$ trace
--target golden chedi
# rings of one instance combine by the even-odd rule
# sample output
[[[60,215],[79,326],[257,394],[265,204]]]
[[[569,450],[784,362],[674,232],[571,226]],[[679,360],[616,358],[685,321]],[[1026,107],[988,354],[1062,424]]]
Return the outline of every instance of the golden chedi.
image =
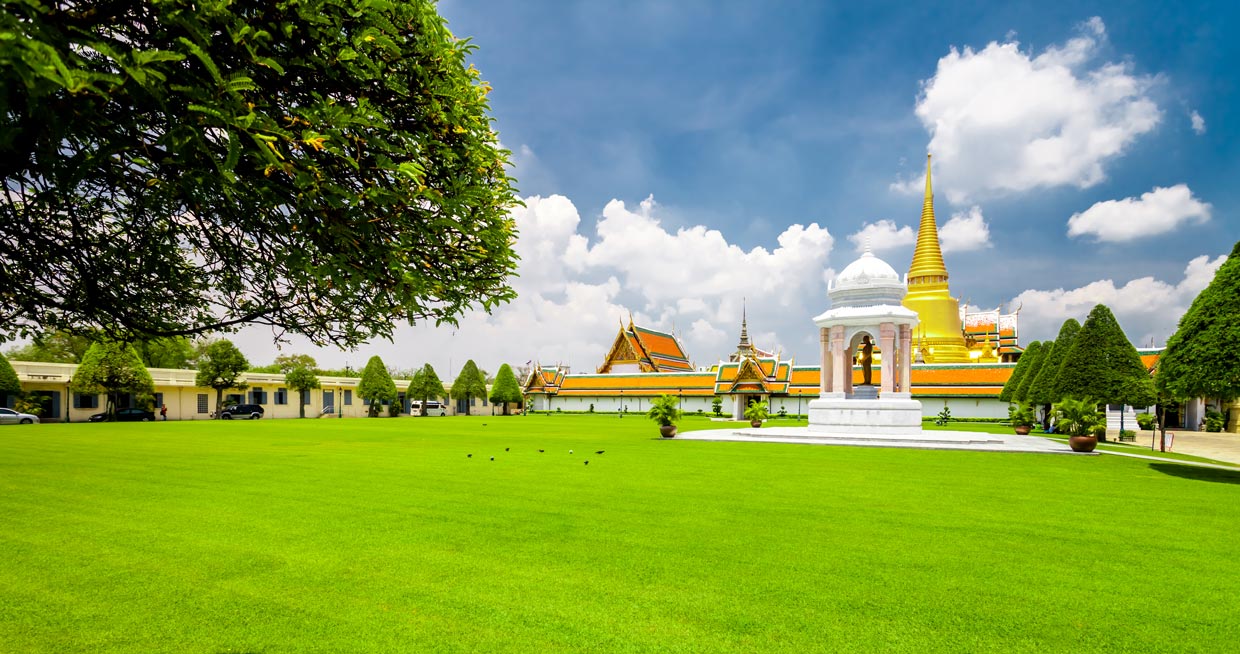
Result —
[[[942,256],[934,213],[930,166],[930,158],[928,154],[924,203],[915,251],[907,277],[907,292],[902,305],[917,312],[920,323],[913,339],[918,359],[928,363],[970,362],[963,332],[958,300],[949,294],[948,275]]]

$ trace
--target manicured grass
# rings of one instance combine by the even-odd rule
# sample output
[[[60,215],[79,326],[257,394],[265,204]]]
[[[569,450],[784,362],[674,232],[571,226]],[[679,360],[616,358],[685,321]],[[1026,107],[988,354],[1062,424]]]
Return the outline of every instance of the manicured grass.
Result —
[[[1236,525],[1240,524],[1240,473],[1107,456],[1087,457],[657,440],[652,422],[610,415],[61,425],[0,429],[0,652],[701,652],[808,651],[995,652],[1230,651],[1240,639],[1240,581],[1235,562]],[[694,417],[683,428],[720,426]]]

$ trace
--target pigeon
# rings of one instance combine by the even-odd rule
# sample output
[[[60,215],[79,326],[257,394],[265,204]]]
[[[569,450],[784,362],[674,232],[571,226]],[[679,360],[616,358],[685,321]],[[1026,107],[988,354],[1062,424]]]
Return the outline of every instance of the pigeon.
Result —
[[[489,460],[494,461],[495,459],[495,457],[493,456],[489,458],[491,459]]]
[[[600,451],[596,451],[595,453],[600,455],[604,453],[606,451],[604,450],[598,450]]]
[[[467,453],[467,458],[472,458],[472,453],[468,454]]]
[[[539,449],[538,452],[540,453],[544,453],[544,450],[543,449]]]
[[[589,462],[587,459],[583,464],[588,466]]]
[[[506,452],[510,451],[510,448],[506,447],[505,449],[505,453]]]
[[[482,423],[482,426],[487,426],[487,423]]]
[[[574,453],[573,452],[572,448],[571,450],[570,448],[570,454]]]

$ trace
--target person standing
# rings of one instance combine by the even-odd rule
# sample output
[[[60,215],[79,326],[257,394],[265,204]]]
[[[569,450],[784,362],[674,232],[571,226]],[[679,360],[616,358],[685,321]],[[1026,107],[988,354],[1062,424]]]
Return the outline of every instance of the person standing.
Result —
[[[160,414],[163,421],[167,421],[167,407],[164,403],[161,407]]]

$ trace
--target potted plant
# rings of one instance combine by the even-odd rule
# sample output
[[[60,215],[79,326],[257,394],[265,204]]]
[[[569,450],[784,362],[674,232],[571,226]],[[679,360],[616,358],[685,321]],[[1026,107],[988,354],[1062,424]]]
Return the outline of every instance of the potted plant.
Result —
[[[662,437],[671,439],[676,433],[676,427],[674,423],[681,418],[682,414],[679,408],[677,396],[663,395],[652,401],[651,406],[647,413],[649,418],[659,423]]]
[[[1028,435],[1036,421],[1034,410],[1030,404],[1022,402],[1009,407],[1009,418],[1016,434],[1023,435]]]
[[[1088,398],[1082,399],[1064,398],[1055,408],[1059,426],[1069,435],[1069,445],[1075,452],[1090,452],[1095,449],[1098,441],[1098,432],[1105,434],[1106,427],[1102,416],[1093,400]]]
[[[762,421],[769,418],[769,410],[767,402],[759,401],[751,404],[744,410],[744,417],[749,420],[752,427],[758,428],[762,426]]]

